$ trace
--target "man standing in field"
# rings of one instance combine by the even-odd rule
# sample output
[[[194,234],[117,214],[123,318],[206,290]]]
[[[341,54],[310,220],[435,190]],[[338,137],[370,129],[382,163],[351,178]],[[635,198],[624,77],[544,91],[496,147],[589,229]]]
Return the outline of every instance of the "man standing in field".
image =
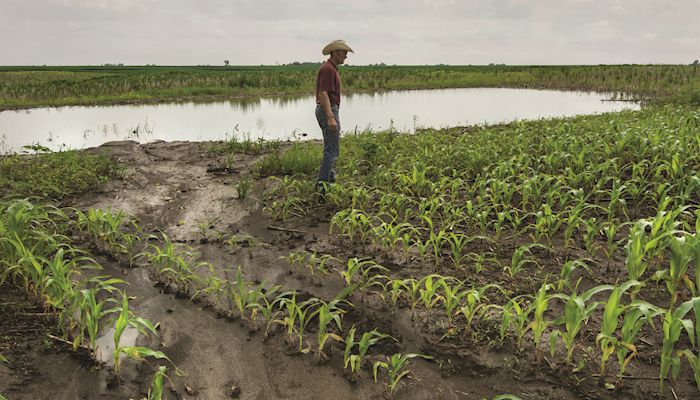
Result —
[[[325,46],[322,51],[323,55],[330,55],[329,59],[321,66],[318,72],[316,86],[316,117],[323,134],[324,143],[323,156],[318,179],[318,183],[322,195],[325,194],[326,184],[336,181],[334,167],[339,154],[340,123],[339,112],[341,89],[341,83],[338,71],[338,66],[344,63],[348,52],[354,52],[343,40],[335,40]]]

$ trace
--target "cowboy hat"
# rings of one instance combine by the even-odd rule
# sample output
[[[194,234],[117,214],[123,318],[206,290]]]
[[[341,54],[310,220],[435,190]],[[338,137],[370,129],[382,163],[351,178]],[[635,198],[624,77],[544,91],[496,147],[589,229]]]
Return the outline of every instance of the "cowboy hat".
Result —
[[[337,50],[344,50],[350,52],[354,52],[345,42],[344,40],[334,40],[327,45],[323,48],[322,53],[324,55],[329,55],[332,51]]]

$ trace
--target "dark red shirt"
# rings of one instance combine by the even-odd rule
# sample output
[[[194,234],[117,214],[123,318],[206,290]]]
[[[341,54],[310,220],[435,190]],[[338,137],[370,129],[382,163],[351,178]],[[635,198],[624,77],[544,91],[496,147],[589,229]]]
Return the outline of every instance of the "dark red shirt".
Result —
[[[337,68],[329,59],[320,68],[318,72],[316,86],[316,103],[320,105],[320,100],[319,95],[321,91],[327,91],[331,105],[340,105],[341,83]]]

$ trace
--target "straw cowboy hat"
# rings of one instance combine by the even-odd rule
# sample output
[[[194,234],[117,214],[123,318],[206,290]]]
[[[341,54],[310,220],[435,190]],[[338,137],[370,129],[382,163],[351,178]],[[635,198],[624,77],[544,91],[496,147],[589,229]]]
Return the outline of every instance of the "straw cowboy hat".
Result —
[[[350,52],[354,52],[345,42],[344,40],[334,40],[327,45],[323,48],[322,53],[324,55],[329,55],[332,51],[337,50],[344,50]]]

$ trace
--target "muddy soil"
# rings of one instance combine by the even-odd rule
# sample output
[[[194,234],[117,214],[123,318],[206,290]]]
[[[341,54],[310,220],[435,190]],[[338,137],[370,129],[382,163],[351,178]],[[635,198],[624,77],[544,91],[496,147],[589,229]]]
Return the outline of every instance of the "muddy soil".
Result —
[[[123,179],[112,179],[103,190],[72,199],[64,205],[80,208],[107,208],[123,210],[137,219],[145,234],[165,233],[172,239],[192,247],[203,261],[211,263],[219,276],[231,276],[239,265],[247,280],[280,286],[285,290],[297,290],[322,299],[331,299],[344,287],[338,272],[311,275],[308,271],[291,271],[283,257],[296,250],[316,251],[343,259],[364,255],[365,249],[349,247],[329,238],[329,222],[334,212],[329,206],[319,205],[311,216],[280,223],[263,212],[266,179],[255,181],[245,199],[239,199],[235,185],[242,173],[250,170],[259,157],[238,154],[228,170],[222,170],[216,157],[207,151],[208,143],[160,142],[142,145],[134,142],[112,142],[88,152],[105,151],[126,167]],[[248,324],[226,318],[206,301],[193,301],[154,282],[146,265],[132,269],[100,257],[106,273],[128,281],[127,293],[135,298],[129,304],[135,314],[160,324],[158,336],[139,336],[135,343],[165,352],[185,375],[170,374],[172,382],[164,396],[170,399],[370,399],[386,397],[383,382],[374,383],[370,368],[365,369],[356,383],[349,383],[343,368],[342,350],[338,344],[329,348],[330,359],[319,363],[313,353],[300,355],[286,344],[283,333],[278,328],[266,339],[260,331],[252,332]],[[433,360],[412,359],[410,367],[414,374],[393,394],[395,399],[479,399],[509,393],[524,399],[598,399],[697,398],[697,392],[686,367],[674,391],[658,396],[658,343],[646,348],[648,360],[636,360],[628,369],[634,377],[615,390],[606,389],[602,381],[594,376],[598,367],[591,362],[575,374],[569,368],[546,359],[533,364],[532,348],[519,353],[513,343],[495,344],[498,326],[484,326],[476,337],[464,333],[446,338],[440,325],[446,321],[416,322],[427,316],[413,314],[405,306],[394,312],[375,296],[351,298],[356,307],[345,315],[343,322],[345,330],[354,324],[361,331],[376,328],[397,338],[397,343],[386,343],[370,351],[370,361],[398,352],[428,354]],[[40,313],[18,291],[5,286],[0,293],[0,350],[11,362],[0,366],[0,392],[9,399],[125,399],[146,397],[153,366],[127,361],[123,367],[125,380],[115,386],[108,367],[99,365],[61,341],[48,338],[53,323],[32,313]],[[395,260],[390,269],[398,276],[420,276],[434,272],[431,264],[402,263]],[[531,293],[537,290],[532,281],[523,278],[521,291]],[[222,238],[234,236],[247,239],[234,245],[224,243]],[[596,324],[584,331],[593,347]],[[482,274],[478,279],[488,282],[492,277]],[[561,265],[553,254],[551,263]]]

